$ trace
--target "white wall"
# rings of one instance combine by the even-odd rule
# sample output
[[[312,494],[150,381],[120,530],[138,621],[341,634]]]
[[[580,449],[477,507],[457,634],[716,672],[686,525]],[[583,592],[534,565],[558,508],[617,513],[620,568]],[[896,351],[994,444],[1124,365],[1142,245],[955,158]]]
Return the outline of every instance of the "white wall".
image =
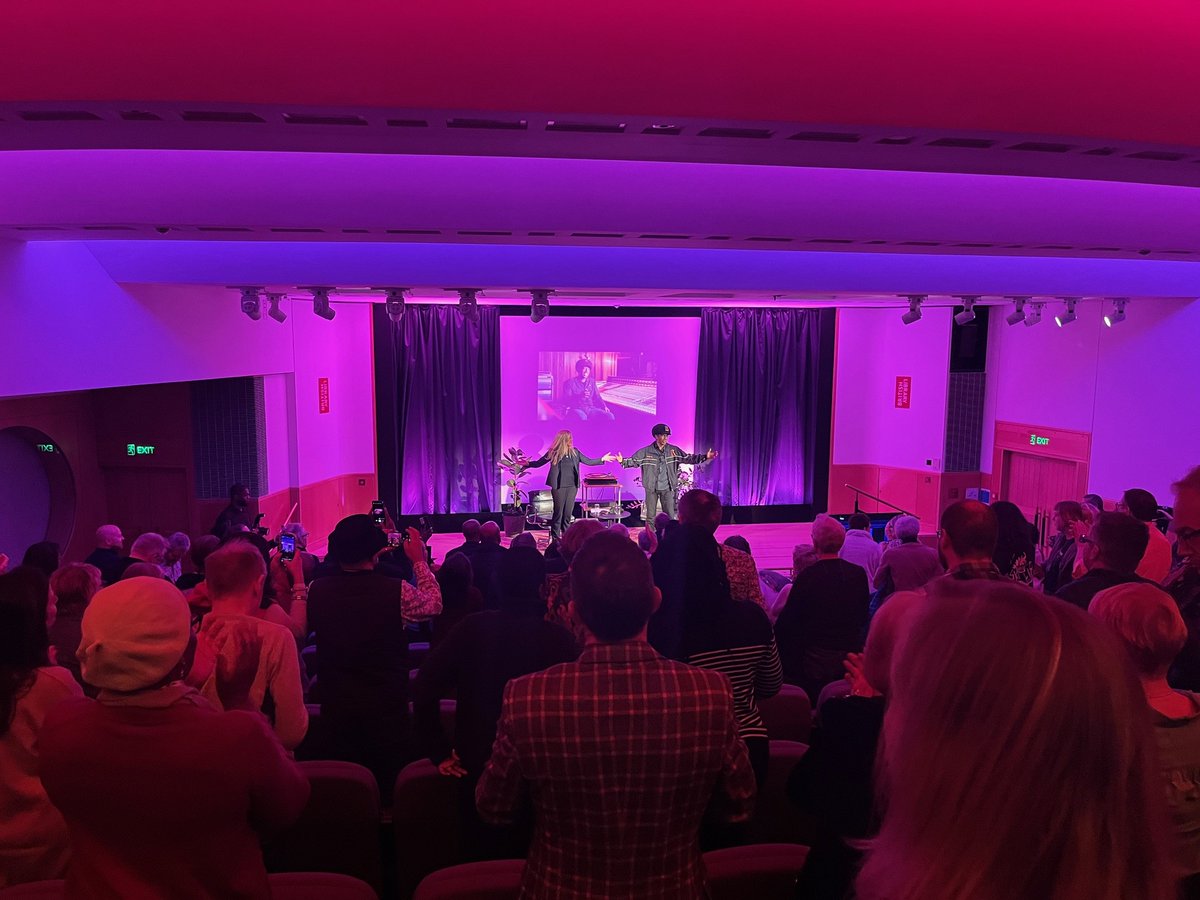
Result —
[[[983,454],[984,467],[991,468],[995,420],[1092,432],[1089,490],[1113,499],[1132,486],[1148,489],[1162,502],[1170,501],[1169,485],[1200,461],[1200,314],[1200,301],[1157,300],[1131,301],[1127,321],[1109,329],[1101,321],[1108,304],[1090,300],[1078,304],[1079,321],[1059,329],[1052,319],[1062,304],[1047,305],[1042,323],[1034,328],[1004,323],[1007,308],[994,308],[989,339],[988,387]]]
[[[923,470],[927,459],[939,460],[930,470],[939,471],[944,445],[952,309],[926,308],[923,319],[909,326],[902,324],[900,310],[842,308],[838,313],[837,357],[832,457],[834,464],[867,464]],[[911,409],[898,409],[895,405],[896,376],[912,377]]]

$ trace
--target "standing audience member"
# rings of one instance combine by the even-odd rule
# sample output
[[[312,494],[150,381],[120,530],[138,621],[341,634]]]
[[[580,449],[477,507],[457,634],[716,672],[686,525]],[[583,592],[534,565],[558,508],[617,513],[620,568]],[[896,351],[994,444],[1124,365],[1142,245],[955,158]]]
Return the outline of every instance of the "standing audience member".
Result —
[[[229,491],[230,503],[219,515],[210,533],[222,540],[232,533],[242,531],[251,531],[254,521],[249,508],[250,492],[244,484],[236,483],[231,486]]]
[[[48,578],[61,566],[61,555],[59,545],[52,541],[42,541],[31,545],[25,552],[21,565],[38,569]]]
[[[1056,532],[1051,544],[1049,553],[1043,567],[1043,590],[1048,594],[1053,594],[1070,583],[1076,555],[1076,541],[1079,536],[1086,534],[1082,507],[1077,501],[1061,501],[1055,505],[1052,524]]]
[[[873,586],[880,593],[880,603],[893,593],[917,590],[923,587],[932,579],[944,573],[944,569],[937,550],[919,543],[920,522],[915,516],[901,515],[890,520],[897,543],[884,551]]]
[[[188,607],[179,590],[164,579],[133,578],[98,592],[84,616],[80,658],[85,680],[100,690],[97,700],[76,699],[59,704],[47,716],[39,741],[45,790],[66,820],[72,848],[65,889],[66,897],[270,897],[270,890],[260,848],[260,833],[283,827],[296,819],[308,801],[308,782],[248,698],[256,664],[252,653],[237,657],[235,669],[222,672],[222,704],[231,712],[219,712],[181,680],[189,669],[195,644]]]
[[[1035,529],[1015,504],[1008,501],[996,501],[991,507],[997,519],[998,528],[996,549],[993,554],[993,560],[1001,573],[1008,579],[1027,586],[1032,586],[1035,566]]]
[[[1160,584],[1164,581],[1170,571],[1172,563],[1172,548],[1169,540],[1158,528],[1156,522],[1159,516],[1158,500],[1150,492],[1142,489],[1131,489],[1126,491],[1116,507],[1116,511],[1127,513],[1147,526],[1149,539],[1146,550],[1138,565],[1136,573],[1147,580]]]
[[[119,580],[118,568],[121,562],[121,553],[125,540],[120,528],[115,525],[107,524],[99,527],[96,532],[96,547],[84,561],[88,564],[95,566],[101,573],[102,584],[106,586]]]
[[[1055,596],[1086,610],[1091,600],[1099,591],[1121,584],[1143,581],[1135,571],[1145,552],[1148,540],[1148,530],[1145,524],[1124,513],[1108,512],[1097,514],[1088,534],[1079,538],[1082,548],[1082,558],[1087,570],[1086,574],[1059,590]]]
[[[1171,671],[1171,683],[1174,687],[1200,691],[1200,465],[1171,487],[1175,495],[1174,515],[1170,528],[1176,539],[1175,546],[1179,562],[1164,584],[1165,589],[1172,595],[1188,627],[1188,640]]]
[[[122,558],[114,569],[115,580],[121,580],[129,567],[139,562],[144,562],[159,567],[161,576],[161,567],[164,561],[167,548],[167,541],[160,534],[149,532],[138,536],[131,546],[129,556]]]
[[[994,558],[998,540],[999,524],[995,512],[988,506],[976,500],[962,500],[950,505],[942,512],[938,551],[947,573],[944,577],[951,580],[1008,580],[995,563]]]
[[[575,659],[577,653],[573,636],[565,628],[544,620],[545,607],[539,593],[545,576],[545,561],[535,549],[515,547],[501,558],[498,570],[501,609],[468,615],[425,659],[413,688],[414,725],[424,751],[443,775],[459,779],[461,835],[471,858],[524,854],[526,848],[511,846],[504,836],[493,833],[481,822],[475,808],[475,787],[492,750],[505,686],[511,679]],[[439,699],[452,696],[457,700],[452,740],[442,729]],[[452,560],[467,558],[457,554],[446,561],[448,566]]]
[[[706,896],[698,836],[702,816],[714,801],[720,817],[733,823],[748,820],[755,789],[753,772],[737,727],[729,681],[719,674],[661,658],[646,642],[646,625],[659,599],[646,557],[626,539],[605,534],[592,537],[574,556],[571,571],[573,604],[589,635],[581,659],[508,682],[493,750],[477,789],[477,808],[486,822],[512,822],[527,789],[532,794],[537,822],[522,880],[522,896],[652,898]]]
[[[1103,499],[1099,494],[1090,493],[1083,496],[1082,501],[1082,505],[1090,505],[1097,512],[1101,512],[1105,511],[1105,504]]]
[[[167,540],[167,550],[165,551],[162,569],[164,576],[173,583],[178,582],[182,575],[182,558],[188,554],[191,544],[190,538],[184,532],[174,532]]]
[[[309,622],[315,634],[322,704],[322,719],[333,742],[334,757],[370,767],[383,791],[390,791],[397,772],[406,760],[408,731],[408,623],[426,620],[441,612],[440,588],[426,561],[424,546],[416,529],[410,528],[402,550],[413,563],[417,586],[374,572],[375,559],[387,550],[387,539],[366,514],[350,516],[340,521],[330,537],[330,552],[340,563],[340,573],[317,579],[309,592]]]
[[[803,687],[814,704],[822,688],[843,676],[843,663],[847,653],[861,651],[869,614],[869,590],[865,571],[859,566],[841,559],[838,555],[845,538],[845,529],[832,517],[822,514],[812,524],[812,541],[820,558],[797,578],[776,623],[776,634],[786,682]]]
[[[766,608],[759,579],[757,566],[750,554],[727,544],[716,544],[715,534],[720,524],[723,507],[714,493],[694,488],[684,493],[678,502],[678,520],[680,524],[698,526],[712,535],[712,541],[717,546],[727,574],[732,598],[736,601],[748,600]]]
[[[1168,670],[1187,639],[1187,629],[1171,596],[1155,585],[1148,583],[1132,583],[1104,590],[1096,595],[1089,606],[1089,612],[1107,625],[1124,645],[1134,666],[1151,712],[1158,749],[1158,760],[1177,837],[1177,865],[1186,878],[1184,896],[1190,899],[1200,896],[1200,806],[1195,799],[1195,773],[1200,770],[1200,696],[1192,692],[1175,690],[1167,683]]]
[[[866,572],[869,583],[873,583],[879,569],[883,552],[882,546],[876,542],[872,533],[870,517],[863,513],[855,513],[850,518],[845,540],[839,554],[842,559],[860,566]]]
[[[195,572],[182,574],[176,581],[176,586],[186,593],[204,580],[205,562],[208,556],[220,546],[220,540],[212,534],[199,536],[191,545],[189,553]]]
[[[50,665],[47,623],[55,618],[48,581],[38,569],[22,566],[0,576],[0,888],[20,883],[62,878],[70,854],[66,823],[48,797],[40,778],[40,736],[46,715],[54,706],[83,694],[68,670]]]
[[[475,587],[479,590],[483,598],[485,609],[497,609],[499,604],[499,596],[495,583],[496,573],[500,560],[507,551],[501,544],[501,528],[495,521],[483,522],[480,528],[480,541],[479,548],[471,559]]]
[[[89,602],[101,586],[101,572],[94,566],[81,563],[69,563],[55,572],[50,581],[50,588],[56,598],[56,615],[50,627],[50,638],[55,656],[55,663],[68,670],[87,693],[88,687],[83,683],[76,653],[81,640],[82,618]]]
[[[545,599],[547,620],[561,625],[573,634],[581,646],[586,636],[582,624],[573,613],[571,607],[571,584],[567,568],[578,551],[589,538],[604,531],[604,525],[596,519],[585,518],[574,521],[567,529],[557,547],[564,566],[560,573],[547,574],[543,590]],[[547,552],[547,570],[551,567]]]
[[[1144,697],[1120,648],[1102,624],[1066,604],[1048,603],[1043,596],[1011,583],[957,585],[942,579],[915,600],[914,618],[892,661],[877,795],[884,817],[854,887],[859,900],[1008,900],[1013,897],[1070,900],[1161,900],[1174,896],[1169,837]]]
[[[470,559],[463,553],[451,553],[446,559],[436,574],[442,598],[442,612],[432,621],[430,641],[431,648],[440,644],[460,621],[470,615],[483,609],[483,596],[473,584],[473,575]]]
[[[267,570],[259,550],[246,541],[231,541],[210,555],[206,562],[206,581],[212,608],[201,625],[200,637],[207,642],[217,658],[217,667],[200,691],[218,709],[222,708],[220,679],[222,671],[238,669],[237,657],[248,644],[257,647],[257,664],[250,690],[250,704],[257,710],[270,709],[274,730],[285,749],[291,750],[300,744],[308,728],[308,715],[304,700],[296,642],[288,628],[254,616],[260,606]]]

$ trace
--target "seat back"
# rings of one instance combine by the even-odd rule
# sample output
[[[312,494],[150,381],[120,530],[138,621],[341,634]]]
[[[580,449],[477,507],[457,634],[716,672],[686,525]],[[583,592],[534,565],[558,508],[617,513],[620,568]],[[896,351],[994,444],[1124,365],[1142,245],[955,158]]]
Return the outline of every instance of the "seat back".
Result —
[[[378,892],[364,881],[347,875],[322,872],[295,872],[269,875],[269,881],[272,900],[377,900]]]
[[[420,882],[413,896],[413,900],[512,900],[518,896],[521,877],[525,864],[524,860],[497,860],[453,866],[431,873]]]
[[[378,892],[381,888],[380,829],[380,802],[376,779],[368,769],[354,763],[322,760],[299,763],[311,785],[310,799],[297,822],[283,832],[271,838],[264,846],[264,858],[269,872],[283,873],[315,871],[348,875],[365,882]]]
[[[788,777],[808,749],[807,745],[796,742],[771,740],[767,779],[758,792],[753,817],[748,825],[746,840],[753,843],[766,844],[780,843],[810,845],[813,839],[815,824],[810,816],[793,805],[787,794]]]
[[[794,685],[784,684],[777,695],[769,699],[756,701],[771,741],[780,740],[804,743],[808,741],[812,731],[812,713],[810,700],[804,689]]]
[[[797,879],[809,852],[809,847],[793,844],[755,844],[705,852],[703,859],[706,870],[711,900],[741,900],[752,897],[756,900],[794,900],[797,894]]]
[[[429,760],[418,760],[408,765],[399,773],[394,786],[392,811],[395,843],[398,896],[408,898],[424,877],[435,871],[455,864],[461,859],[458,829],[458,786],[455,779],[442,776]]]
[[[0,890],[0,899],[5,900],[63,900],[65,889],[65,880],[45,880],[14,885]]]

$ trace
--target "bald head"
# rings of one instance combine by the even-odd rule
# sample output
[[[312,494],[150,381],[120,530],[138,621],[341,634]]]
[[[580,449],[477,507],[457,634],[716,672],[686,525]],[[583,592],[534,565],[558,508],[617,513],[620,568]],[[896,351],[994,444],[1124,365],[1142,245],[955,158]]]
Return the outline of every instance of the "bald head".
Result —
[[[107,524],[99,527],[96,532],[96,544],[99,549],[121,549],[124,544],[124,537],[119,527],[111,524]]]
[[[477,520],[472,518],[465,521],[462,526],[462,534],[466,542],[478,542],[480,538],[481,523]]]
[[[958,562],[992,560],[998,538],[998,523],[994,510],[977,500],[963,500],[950,505],[943,513],[941,519],[943,553],[951,563],[956,556]]]
[[[720,524],[722,512],[722,506],[717,496],[705,490],[695,489],[686,492],[679,500],[678,511],[678,520],[683,524],[701,526],[714,534]]]
[[[480,539],[482,543],[499,545],[501,542],[501,531],[500,526],[495,522],[489,521],[482,524],[479,531]]]

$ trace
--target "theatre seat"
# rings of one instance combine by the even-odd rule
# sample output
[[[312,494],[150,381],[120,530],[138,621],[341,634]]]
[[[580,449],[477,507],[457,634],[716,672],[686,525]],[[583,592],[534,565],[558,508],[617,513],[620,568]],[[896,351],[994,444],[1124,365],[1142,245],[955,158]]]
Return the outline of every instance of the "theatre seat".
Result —
[[[394,785],[392,814],[395,840],[398,895],[407,898],[424,877],[437,870],[452,866],[460,860],[457,805],[458,801],[456,780],[440,775],[434,765],[427,760],[419,760],[407,765],[399,774]]]
[[[46,880],[15,885],[0,890],[0,900],[60,900],[64,897],[65,880]]]
[[[814,832],[814,823],[811,817],[795,807],[786,795],[787,782],[792,770],[808,750],[808,745],[796,742],[771,740],[770,745],[770,756],[767,779],[758,793],[753,817],[747,827],[747,841],[757,844],[772,844],[779,843],[807,845],[811,842]]]
[[[525,864],[524,860],[497,860],[459,865],[433,872],[420,882],[413,896],[413,900],[511,900],[518,896],[521,876]]]
[[[776,696],[766,700],[758,700],[758,706],[771,740],[791,741],[804,743],[808,741],[812,728],[812,713],[810,700],[803,689],[794,685],[784,684]]]
[[[380,805],[377,781],[369,770],[354,763],[322,760],[298,763],[311,784],[310,800],[297,822],[265,843],[264,857],[269,873],[323,872],[344,874],[362,880],[378,891],[381,887],[380,833]]]
[[[322,872],[292,872],[269,875],[270,890],[273,900],[377,900],[378,892],[364,881],[347,875]]]
[[[711,900],[744,900],[749,897],[758,900],[795,900],[797,887],[797,879],[810,849],[806,846],[793,844],[755,844],[712,851],[704,854]]]

